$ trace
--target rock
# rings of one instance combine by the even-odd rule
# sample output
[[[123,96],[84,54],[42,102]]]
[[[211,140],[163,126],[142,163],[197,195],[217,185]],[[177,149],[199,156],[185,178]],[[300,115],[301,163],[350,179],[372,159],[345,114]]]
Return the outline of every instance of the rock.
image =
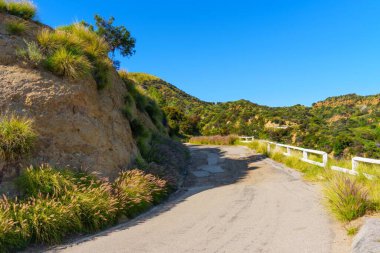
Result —
[[[352,252],[355,253],[379,253],[380,251],[380,219],[378,218],[371,218],[367,219],[362,227],[358,233],[354,238],[352,245]]]

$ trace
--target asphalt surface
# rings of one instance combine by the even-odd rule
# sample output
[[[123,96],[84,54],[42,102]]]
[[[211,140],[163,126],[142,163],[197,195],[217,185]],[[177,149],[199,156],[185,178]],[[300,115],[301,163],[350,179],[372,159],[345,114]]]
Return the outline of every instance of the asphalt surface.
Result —
[[[300,174],[263,157],[244,147],[191,146],[192,158],[189,175],[182,191],[176,194],[171,200],[155,208],[138,218],[96,235],[83,238],[63,246],[50,249],[49,252],[85,253],[126,252],[140,253],[225,252],[256,252],[301,253],[306,252],[319,253],[330,252],[343,253],[350,252],[349,242],[343,230],[329,215],[321,203],[321,196],[319,186],[303,181]]]

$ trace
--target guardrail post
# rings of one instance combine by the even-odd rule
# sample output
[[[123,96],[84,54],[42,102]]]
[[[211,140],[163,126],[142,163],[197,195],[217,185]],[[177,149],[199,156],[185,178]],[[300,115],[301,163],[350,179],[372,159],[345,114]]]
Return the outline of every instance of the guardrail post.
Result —
[[[303,159],[308,159],[308,155],[307,151],[304,150],[303,153]]]
[[[328,156],[326,152],[324,155],[323,153],[323,161],[324,167],[326,167],[328,162]]]
[[[290,157],[291,154],[291,151],[289,147],[287,147],[287,153]]]
[[[356,171],[356,170],[358,166],[358,162],[354,160],[354,157],[352,160],[352,170],[355,171]]]
[[[267,152],[270,153],[271,151],[271,147],[269,141],[267,144]]]

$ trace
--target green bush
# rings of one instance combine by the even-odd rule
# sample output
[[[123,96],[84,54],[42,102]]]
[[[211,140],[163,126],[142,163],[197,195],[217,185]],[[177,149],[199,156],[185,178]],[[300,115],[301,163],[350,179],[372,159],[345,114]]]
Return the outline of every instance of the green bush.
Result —
[[[69,51],[65,48],[60,48],[47,58],[46,63],[47,68],[57,75],[64,76],[71,78],[75,80],[86,76],[90,74],[92,69],[92,66],[88,59],[82,55],[77,55]]]
[[[339,220],[344,221],[350,221],[359,217],[363,216],[371,207],[368,197],[368,191],[360,184],[355,180],[343,175],[338,175],[333,177],[329,183],[325,186],[324,190],[327,200],[327,204],[332,212]]]
[[[36,42],[32,41],[31,42],[25,41],[26,47],[27,48],[18,49],[16,52],[17,55],[21,57],[26,61],[27,61],[33,64],[34,66],[38,66],[45,58],[39,46]]]
[[[11,34],[15,35],[19,35],[25,32],[26,28],[26,24],[24,22],[16,21],[13,20],[11,21],[6,22],[6,30]]]
[[[6,12],[12,15],[14,15],[28,20],[34,18],[36,14],[36,7],[31,1],[23,0],[21,1],[11,1],[5,2],[7,1],[1,1],[0,5],[0,9],[4,9],[4,6]]]
[[[232,145],[236,144],[238,140],[238,136],[237,135],[233,135],[223,136],[218,135],[216,136],[199,136],[190,138],[189,142],[195,144],[200,144],[219,145]]]
[[[28,229],[24,220],[18,221],[13,219],[11,212],[12,211],[11,204],[5,199],[0,200],[0,252],[13,252],[21,249],[25,247],[30,239],[30,235]]]
[[[85,184],[79,185],[77,190],[69,193],[76,196],[75,203],[78,206],[77,213],[84,227],[88,231],[95,231],[105,227],[116,222],[118,217],[118,199],[113,195],[111,186],[108,182],[93,181],[89,184]]]
[[[130,124],[133,136],[136,138],[139,137],[147,137],[149,133],[145,126],[144,125],[140,120],[136,118],[131,121],[130,120]]]
[[[6,12],[7,8],[7,2],[4,0],[0,0],[0,12]]]
[[[72,177],[72,173],[65,171],[59,171],[55,169],[48,165],[43,165],[37,168],[31,167],[25,170],[22,174],[17,180],[17,184],[20,190],[22,190],[26,195],[31,196],[38,197],[40,193],[46,196],[61,196],[67,193],[68,190],[72,190],[75,188],[74,181]]]
[[[145,210],[149,208],[151,205],[156,204],[163,200],[167,194],[167,188],[166,181],[160,179],[150,174],[144,174],[144,172],[135,169],[130,171],[122,172],[117,179],[114,184],[115,190],[116,188],[118,199],[119,197],[120,208],[124,214],[128,217],[133,217]]]
[[[17,204],[15,206],[14,215],[15,215],[26,221],[29,228],[32,240],[38,243],[43,243],[52,244],[61,242],[64,236],[68,235],[70,233],[78,232],[82,230],[82,226],[80,220],[75,211],[76,207],[73,201],[67,201],[60,199],[39,196],[36,198],[29,198],[26,202]]]
[[[30,153],[34,145],[37,136],[32,127],[32,121],[28,119],[14,116],[10,116],[6,117],[2,117],[0,120],[0,152],[4,159],[8,161],[26,155]]]

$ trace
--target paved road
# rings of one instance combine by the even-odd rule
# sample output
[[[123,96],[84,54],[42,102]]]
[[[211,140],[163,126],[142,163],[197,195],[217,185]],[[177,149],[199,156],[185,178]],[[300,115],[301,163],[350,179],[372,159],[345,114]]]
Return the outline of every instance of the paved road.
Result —
[[[245,147],[228,147],[192,146],[192,165],[184,191],[167,203],[157,207],[135,220],[97,235],[83,239],[73,244],[51,250],[53,252],[84,253],[127,252],[136,253],[145,252],[154,253],[209,252],[263,252],[294,253],[309,252],[316,253],[333,252],[342,253],[349,252],[348,241],[340,227],[329,217],[320,202],[319,187],[304,182],[299,174],[272,161],[255,154]]]

